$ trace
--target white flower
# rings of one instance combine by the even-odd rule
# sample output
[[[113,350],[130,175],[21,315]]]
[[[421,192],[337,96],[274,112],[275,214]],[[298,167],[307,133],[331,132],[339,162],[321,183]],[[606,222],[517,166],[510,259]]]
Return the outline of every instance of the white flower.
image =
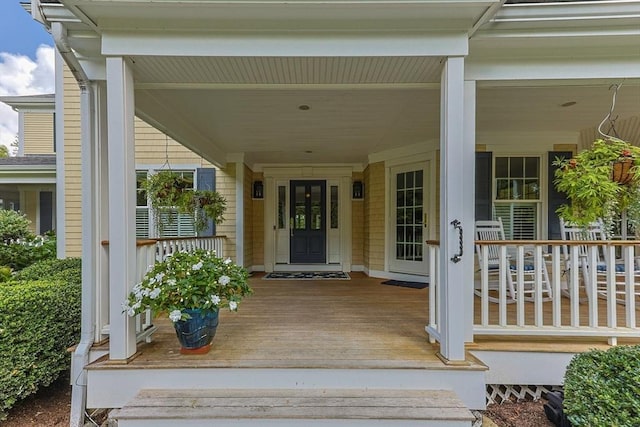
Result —
[[[227,275],[222,275],[218,280],[218,281],[222,286],[226,286],[230,281],[231,280],[230,277],[226,276]]]
[[[203,265],[202,261],[201,261],[196,264],[195,263],[192,267],[192,270],[196,271],[201,269]]]
[[[218,295],[214,295],[210,297],[213,304],[217,306],[220,302],[221,300],[219,296]]]
[[[173,310],[169,315],[170,320],[174,322],[176,322],[180,320],[182,316],[182,314],[180,310]]]
[[[155,284],[156,280],[154,277],[151,277],[149,280],[149,284],[151,285]]]
[[[176,281],[175,279],[171,279],[167,281],[168,285],[172,287],[176,286]]]
[[[231,258],[228,258],[224,260],[224,264],[228,265],[228,264],[232,263],[232,262]]]
[[[154,288],[153,290],[149,292],[149,296],[151,299],[155,299],[159,296],[161,292],[161,288]]]
[[[229,304],[229,308],[232,312],[233,311],[237,310],[237,306],[238,306],[237,302],[233,301],[230,301]]]
[[[159,273],[155,276],[155,280],[159,282],[161,282],[164,276],[164,273],[161,272]]]
[[[122,303],[123,312],[126,312],[128,316],[132,317],[135,316],[135,309],[129,305],[129,301],[128,300]]]

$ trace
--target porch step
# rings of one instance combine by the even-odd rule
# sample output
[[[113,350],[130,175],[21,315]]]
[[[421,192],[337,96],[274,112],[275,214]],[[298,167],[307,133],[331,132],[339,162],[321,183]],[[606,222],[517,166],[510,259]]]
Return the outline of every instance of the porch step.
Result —
[[[118,427],[176,426],[257,427],[373,426],[406,427],[427,427],[431,426],[454,427],[470,427],[475,419],[471,413],[452,391],[434,390],[325,389],[204,389],[182,390],[146,389],[139,392],[134,399],[121,409],[112,411],[110,419],[117,422]]]

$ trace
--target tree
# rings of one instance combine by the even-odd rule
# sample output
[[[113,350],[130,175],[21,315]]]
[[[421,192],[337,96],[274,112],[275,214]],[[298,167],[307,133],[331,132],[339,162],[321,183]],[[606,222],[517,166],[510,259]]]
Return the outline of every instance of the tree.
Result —
[[[0,144],[0,158],[5,158],[9,157],[9,150],[7,146],[2,144]]]

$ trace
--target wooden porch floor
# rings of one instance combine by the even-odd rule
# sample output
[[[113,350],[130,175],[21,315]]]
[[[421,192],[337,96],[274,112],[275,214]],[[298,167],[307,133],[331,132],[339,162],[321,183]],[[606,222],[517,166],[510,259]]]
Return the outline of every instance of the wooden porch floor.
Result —
[[[242,302],[236,314],[223,310],[220,315],[220,323],[210,352],[206,355],[182,355],[171,323],[166,317],[154,320],[158,330],[153,336],[153,342],[139,344],[137,356],[121,368],[137,369],[142,368],[301,368],[450,369],[436,355],[438,347],[429,343],[424,329],[428,318],[428,289],[415,289],[381,284],[384,279],[370,278],[361,273],[351,273],[351,280],[264,280],[260,273],[249,279],[255,293]],[[526,351],[579,352],[595,347],[607,347],[606,339],[568,339],[564,337],[479,337],[469,348],[476,350],[506,349]],[[569,299],[562,298],[563,324],[569,324]],[[485,369],[483,365],[469,354],[470,365],[458,369]],[[94,369],[115,367],[111,362],[100,359],[90,366]],[[551,302],[544,302],[545,323],[550,324]],[[533,304],[527,303],[527,324],[533,323]],[[475,311],[476,323],[480,322],[480,299],[476,297]],[[508,304],[508,319],[515,318],[515,304]],[[581,307],[581,322],[587,323],[586,307]],[[603,302],[598,308],[604,321],[606,307]],[[623,310],[620,305],[620,324],[624,325]],[[491,303],[491,310],[497,314],[497,304]]]
[[[446,369],[444,365],[436,355],[437,347],[429,343],[424,328],[427,322],[427,289],[415,289],[381,284],[384,279],[369,278],[361,273],[351,273],[351,280],[265,280],[260,273],[249,279],[255,293],[240,304],[238,312],[220,311],[220,323],[210,351],[207,355],[181,355],[172,325],[166,318],[156,319],[155,324],[159,327],[151,343],[139,344],[137,356],[125,366],[133,368],[195,367],[278,368],[404,368]],[[482,365],[472,364],[477,369]]]

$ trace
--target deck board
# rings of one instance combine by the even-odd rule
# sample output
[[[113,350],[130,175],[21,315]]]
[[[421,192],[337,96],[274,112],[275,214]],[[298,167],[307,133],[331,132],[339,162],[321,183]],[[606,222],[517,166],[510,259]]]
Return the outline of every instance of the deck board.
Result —
[[[121,368],[205,368],[209,367],[262,368],[330,368],[448,369],[436,355],[438,347],[429,343],[424,329],[428,318],[428,290],[382,285],[384,279],[370,278],[361,273],[351,273],[352,280],[263,280],[260,273],[249,279],[255,293],[243,301],[235,313],[224,310],[220,313],[220,324],[210,352],[206,355],[182,355],[170,320],[158,317],[154,322],[158,328],[151,343],[139,344],[137,357]],[[589,339],[501,337],[477,337],[475,343],[470,345],[470,349],[539,349],[537,351],[585,351],[595,346],[606,347],[606,339]],[[569,324],[569,299],[562,298],[563,324]],[[545,321],[550,323],[552,302],[545,302],[543,306]],[[527,303],[526,323],[533,324],[533,304]],[[510,324],[515,318],[516,304],[506,306]],[[482,365],[469,356],[470,366],[458,369],[484,369]],[[475,321],[480,322],[480,299],[475,297]],[[110,366],[108,361],[101,360],[92,364],[90,368],[95,369]],[[581,322],[587,322],[586,304],[581,304]],[[618,316],[620,324],[624,324],[623,306],[619,306]],[[606,317],[604,301],[599,306],[602,322]],[[494,313],[491,318],[497,321],[497,304],[491,304]]]

